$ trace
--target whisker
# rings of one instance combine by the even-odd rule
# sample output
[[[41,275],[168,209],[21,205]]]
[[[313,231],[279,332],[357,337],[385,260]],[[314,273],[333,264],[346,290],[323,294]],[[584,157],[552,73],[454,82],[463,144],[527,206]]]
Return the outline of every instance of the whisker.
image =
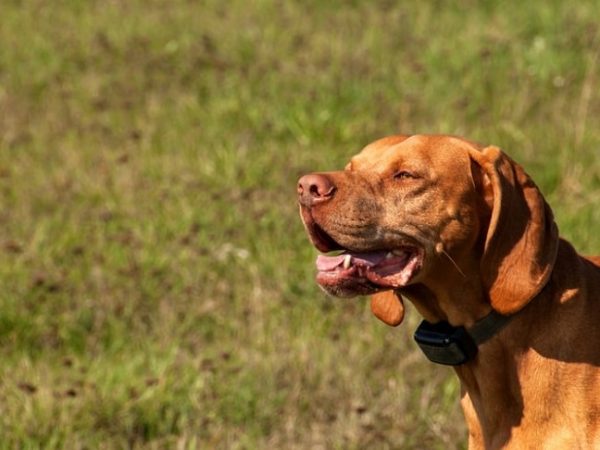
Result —
[[[442,254],[443,253],[450,261],[456,269],[463,277],[463,278],[467,278],[467,277],[450,255],[442,248],[440,249]]]

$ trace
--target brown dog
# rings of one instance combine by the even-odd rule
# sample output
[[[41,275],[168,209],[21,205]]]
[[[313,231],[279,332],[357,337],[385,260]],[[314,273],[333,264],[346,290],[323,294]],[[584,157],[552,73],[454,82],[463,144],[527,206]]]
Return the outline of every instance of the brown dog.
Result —
[[[600,258],[582,258],[558,233],[551,211],[535,184],[521,168],[496,147],[481,148],[470,141],[448,136],[392,136],[367,145],[342,171],[306,175],[299,180],[298,195],[302,218],[312,243],[322,252],[342,251],[341,255],[317,257],[317,282],[328,292],[337,296],[372,295],[371,306],[375,315],[392,326],[401,323],[404,312],[402,296],[410,299],[425,320],[415,335],[420,346],[431,360],[454,365],[462,387],[462,405],[469,429],[469,448],[560,449],[600,449]]]

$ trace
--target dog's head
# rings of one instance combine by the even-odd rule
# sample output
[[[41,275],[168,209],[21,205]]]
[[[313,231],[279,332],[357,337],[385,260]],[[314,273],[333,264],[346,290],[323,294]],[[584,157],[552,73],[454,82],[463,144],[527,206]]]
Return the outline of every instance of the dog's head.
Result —
[[[479,308],[491,307],[503,314],[510,314],[520,309],[539,292],[550,274],[556,253],[558,234],[550,210],[536,186],[521,168],[496,147],[481,148],[472,142],[449,136],[393,136],[376,141],[354,156],[343,171],[309,174],[298,180],[298,197],[302,219],[312,242],[323,254],[317,258],[317,283],[330,294],[345,297],[374,294],[372,305],[374,313],[387,323],[396,324],[402,320],[401,292],[420,299],[423,315],[446,319],[442,295],[434,295],[445,290],[480,286]]]

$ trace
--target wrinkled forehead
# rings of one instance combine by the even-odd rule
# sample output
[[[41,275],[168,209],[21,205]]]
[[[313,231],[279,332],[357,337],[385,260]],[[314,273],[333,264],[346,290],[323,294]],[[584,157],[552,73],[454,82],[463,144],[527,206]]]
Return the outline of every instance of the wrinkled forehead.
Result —
[[[368,145],[358,154],[351,159],[349,165],[352,170],[375,172],[383,172],[390,169],[409,165],[414,168],[431,169],[436,167],[447,168],[462,165],[468,160],[468,150],[477,148],[473,143],[459,138],[448,136],[432,136],[417,135],[413,136],[393,136],[376,141]]]

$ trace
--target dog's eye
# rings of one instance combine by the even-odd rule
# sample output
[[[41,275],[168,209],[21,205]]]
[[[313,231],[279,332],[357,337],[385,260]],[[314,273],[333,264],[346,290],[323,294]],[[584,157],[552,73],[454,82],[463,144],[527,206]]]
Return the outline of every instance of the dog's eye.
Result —
[[[402,170],[404,171],[399,171],[394,174],[393,178],[397,180],[413,179],[418,177],[417,176],[410,172],[406,171]]]

